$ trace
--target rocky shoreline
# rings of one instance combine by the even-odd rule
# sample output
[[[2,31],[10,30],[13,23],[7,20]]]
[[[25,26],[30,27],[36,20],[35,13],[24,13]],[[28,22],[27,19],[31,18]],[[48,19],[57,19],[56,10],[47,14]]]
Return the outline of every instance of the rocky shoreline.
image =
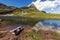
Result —
[[[0,40],[41,40],[39,39],[44,40],[60,40],[60,34],[56,34],[56,33],[50,30],[44,30],[46,29],[43,30],[37,27],[32,27],[28,25],[23,25],[24,29],[20,34],[16,36],[16,35],[9,32],[6,32],[6,34],[4,34],[4,36],[0,38]]]

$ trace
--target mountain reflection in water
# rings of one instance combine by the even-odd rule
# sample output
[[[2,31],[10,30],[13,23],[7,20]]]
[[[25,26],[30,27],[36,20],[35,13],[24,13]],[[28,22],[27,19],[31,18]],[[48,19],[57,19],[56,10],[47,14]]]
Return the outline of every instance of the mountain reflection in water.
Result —
[[[60,20],[46,20],[38,22],[35,26],[38,26],[43,27],[43,26],[55,28],[60,28]]]

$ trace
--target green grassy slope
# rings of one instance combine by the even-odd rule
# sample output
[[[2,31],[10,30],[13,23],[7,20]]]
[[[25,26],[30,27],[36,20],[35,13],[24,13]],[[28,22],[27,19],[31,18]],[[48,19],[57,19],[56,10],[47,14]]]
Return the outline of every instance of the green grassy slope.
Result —
[[[0,3],[0,14],[6,12],[12,11],[13,10],[17,8],[13,6],[8,6],[4,4]]]
[[[36,18],[40,20],[43,19],[51,19],[56,20],[54,19],[60,20],[60,14],[52,14],[48,13],[48,15],[46,12],[38,11],[36,8],[32,7],[33,8],[23,9],[18,9],[13,12],[14,16],[20,16],[25,17]]]

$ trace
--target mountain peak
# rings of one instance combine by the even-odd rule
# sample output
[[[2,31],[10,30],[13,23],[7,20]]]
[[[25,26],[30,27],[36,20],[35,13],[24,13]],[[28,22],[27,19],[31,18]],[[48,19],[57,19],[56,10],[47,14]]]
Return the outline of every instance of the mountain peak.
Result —
[[[29,7],[35,7],[34,2],[32,2],[32,3],[27,6]]]
[[[29,8],[33,10],[38,10],[34,4],[34,2],[32,2],[32,3],[28,5]]]

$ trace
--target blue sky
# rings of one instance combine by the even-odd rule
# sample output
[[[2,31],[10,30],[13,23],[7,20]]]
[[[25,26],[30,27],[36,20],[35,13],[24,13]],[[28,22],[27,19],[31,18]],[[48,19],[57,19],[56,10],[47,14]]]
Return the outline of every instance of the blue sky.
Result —
[[[32,1],[36,1],[34,0],[0,0],[0,3],[3,3],[9,6],[14,6],[19,7],[26,6],[32,2]]]
[[[19,7],[28,6],[31,2],[35,2],[37,0],[0,0],[0,4],[1,3],[5,4],[9,6],[14,6]],[[54,13],[60,13],[60,9],[59,8],[60,6],[58,6],[53,10],[49,9],[45,9],[44,11]],[[44,2],[46,0],[40,0]]]

